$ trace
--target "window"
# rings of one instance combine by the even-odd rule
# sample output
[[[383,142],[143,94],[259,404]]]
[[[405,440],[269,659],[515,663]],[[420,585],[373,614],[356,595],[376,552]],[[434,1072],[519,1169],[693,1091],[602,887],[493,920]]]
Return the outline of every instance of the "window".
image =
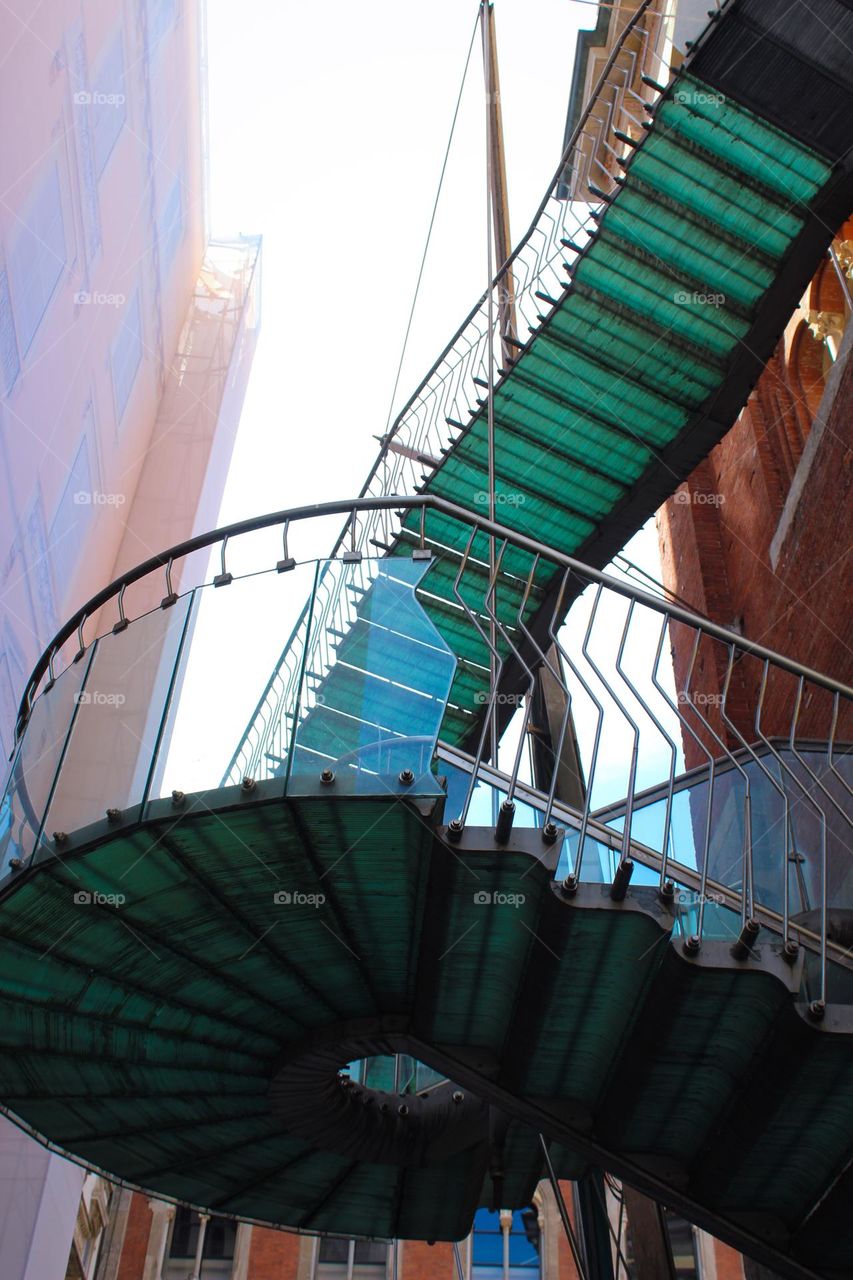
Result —
[[[8,617],[3,619],[0,628],[0,743],[4,756],[4,768],[8,767],[7,763],[13,749],[14,731],[18,713],[18,704],[27,674],[27,663]],[[2,832],[2,821],[0,821],[0,832]]]
[[[229,1219],[210,1217],[205,1226],[201,1266],[198,1274],[200,1280],[224,1280],[231,1275],[236,1239],[237,1224]],[[191,1273],[198,1246],[201,1225],[198,1213],[180,1206],[176,1211],[172,1229],[168,1254],[169,1259],[163,1273],[165,1280],[185,1280]]]
[[[679,1280],[696,1280],[699,1275],[699,1268],[695,1245],[694,1231],[690,1223],[664,1208],[664,1219],[669,1237],[675,1269],[675,1273]]]
[[[177,14],[177,0],[147,0],[147,23],[148,45],[150,50],[155,50],[163,38],[171,29],[175,22]]]
[[[133,295],[119,313],[120,317],[119,331],[111,349],[111,361],[116,417],[117,424],[122,421],[142,358],[142,328],[139,289]]]
[[[174,180],[168,191],[161,211],[157,219],[156,233],[159,247],[161,273],[165,276],[171,268],[176,252],[184,233],[184,225],[182,191],[182,181],[179,173]]]
[[[91,516],[94,486],[89,441],[93,436],[94,414],[91,400],[84,413],[84,429],[50,528],[49,536],[50,554],[57,597],[62,598],[71,581],[73,567],[81,549]]]
[[[525,1209],[512,1211],[511,1222],[502,1225],[500,1213],[481,1208],[476,1212],[472,1239],[472,1280],[532,1280],[540,1275],[540,1233],[537,1210],[532,1205]],[[508,1244],[508,1271],[504,1273],[504,1256],[505,1238]]]
[[[388,1243],[384,1241],[345,1239],[333,1237],[325,1237],[320,1240],[316,1257],[315,1280],[385,1280],[387,1269]]]
[[[8,275],[20,349],[25,355],[31,346],[66,265],[66,247],[58,166],[54,163],[41,180],[19,218],[14,240],[8,256]]]
[[[20,363],[7,272],[4,267],[0,271],[0,372],[2,376],[2,389],[5,394],[9,394],[16,382],[20,371]]]
[[[91,110],[96,170],[99,177],[103,172],[123,128],[127,113],[123,40],[120,29],[106,51],[95,76],[91,97]]]

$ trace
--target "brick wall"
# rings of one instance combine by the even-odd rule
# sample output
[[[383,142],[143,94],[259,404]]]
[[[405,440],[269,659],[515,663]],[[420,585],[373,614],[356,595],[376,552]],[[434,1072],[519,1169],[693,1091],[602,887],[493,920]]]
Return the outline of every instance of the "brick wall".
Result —
[[[117,1280],[142,1280],[152,1218],[147,1196],[134,1192],[131,1201],[117,1274]]]
[[[815,669],[849,683],[853,668],[841,602],[853,597],[853,365],[850,332],[822,405],[824,419],[810,465],[803,454],[813,423],[812,409],[796,390],[805,381],[815,384],[814,340],[806,341],[798,327],[793,346],[784,338],[735,426],[659,513],[658,528],[665,584],[699,612]],[[714,702],[722,690],[727,664],[726,647],[703,641],[690,690],[704,695],[709,720],[731,747],[740,744],[723,730]],[[753,718],[762,665],[749,657],[737,663],[731,688],[730,712],[746,738],[754,741]],[[796,690],[794,678],[774,674],[769,682],[762,725],[767,733],[789,734]],[[809,689],[797,726],[798,736],[826,738],[829,725],[830,697]],[[677,688],[683,688],[693,645],[685,627],[672,627]],[[701,750],[688,738],[684,744],[688,767],[705,761]],[[853,721],[839,724],[839,739],[853,736]],[[788,498],[793,481],[799,497],[795,504]]]
[[[303,1237],[285,1232],[255,1226],[252,1231],[248,1270],[248,1280],[297,1280]]]
[[[715,1239],[713,1245],[714,1260],[716,1271],[716,1280],[744,1280],[744,1267],[741,1254],[727,1245]]]
[[[455,1280],[456,1270],[452,1244],[441,1242],[430,1245],[425,1242],[415,1241],[406,1241],[402,1248],[401,1280]]]

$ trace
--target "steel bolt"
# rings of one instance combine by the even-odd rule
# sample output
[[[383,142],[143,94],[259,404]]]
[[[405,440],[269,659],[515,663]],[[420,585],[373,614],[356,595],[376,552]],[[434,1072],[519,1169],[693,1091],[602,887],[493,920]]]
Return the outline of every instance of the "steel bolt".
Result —
[[[700,951],[701,945],[701,940],[699,936],[694,934],[686,938],[683,945],[684,951],[689,955],[696,955]]]
[[[108,808],[106,811],[107,820],[112,823],[118,822],[121,818],[121,811],[117,808]]]
[[[404,785],[409,785],[413,783],[415,776],[413,771],[409,768],[404,768],[399,775],[399,782]]]
[[[577,893],[578,887],[578,880],[576,874],[569,873],[561,883],[560,888],[561,893],[565,896],[573,896]]]
[[[556,841],[558,833],[558,829],[556,825],[553,821],[549,821],[542,827],[542,838],[544,842],[550,845]]]
[[[322,783],[327,784],[334,782],[335,778],[335,773],[331,768],[327,767],[321,771],[320,779]]]
[[[251,777],[247,776],[242,779],[241,788],[244,793],[250,793],[254,791],[256,787],[256,781]]]
[[[57,831],[53,833],[53,840],[57,845],[61,845],[67,843],[69,838],[67,833],[62,831]]]
[[[457,1090],[452,1093],[452,1099],[455,1104],[461,1104],[464,1100],[464,1092]]]
[[[824,1000],[813,1000],[809,1006],[809,1014],[814,1021],[820,1021],[824,1018],[826,1011],[826,1005]]]
[[[462,835],[464,828],[464,824],[460,818],[455,818],[448,824],[447,831],[447,837],[452,842],[458,842]]]
[[[185,793],[180,790],[172,790],[172,801],[174,805],[181,805],[185,799]]]

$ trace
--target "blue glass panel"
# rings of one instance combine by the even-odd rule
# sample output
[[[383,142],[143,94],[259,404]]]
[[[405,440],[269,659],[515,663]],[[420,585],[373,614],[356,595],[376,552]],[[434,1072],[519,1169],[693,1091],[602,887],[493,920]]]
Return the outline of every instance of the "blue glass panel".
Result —
[[[385,792],[405,769],[434,789],[430,766],[457,661],[418,602],[415,591],[430,562],[395,558],[387,560],[328,563],[322,573],[314,604],[311,635],[300,701],[296,735],[289,771],[291,781],[300,786],[300,779],[316,780],[324,768],[333,768],[338,780],[361,792]]]
[[[126,91],[123,40],[120,29],[110,44],[96,73],[91,98],[91,108],[95,162],[98,175],[102,174],[123,128],[126,117]]]
[[[83,698],[92,651],[84,659],[59,674],[53,687],[39,696],[34,703],[28,724],[8,776],[6,791],[0,809],[0,877],[8,872],[10,859],[26,860],[35,851],[48,808],[57,785],[68,735]],[[56,828],[49,827],[48,836]]]
[[[7,396],[16,383],[20,370],[20,365],[7,271],[3,268],[0,272],[0,371],[2,371],[3,389]]]
[[[17,332],[22,352],[26,354],[33,341],[66,265],[66,246],[58,165],[53,164],[44,175],[17,221],[17,232],[8,256],[8,273],[15,314]]]
[[[116,419],[119,423],[124,415],[142,358],[142,323],[139,292],[138,288],[121,311],[118,332],[112,346],[111,359],[115,403]]]
[[[94,501],[88,430],[93,421],[93,408],[90,400],[85,411],[84,430],[50,528],[51,559],[55,586],[58,599],[62,600],[71,582],[71,572],[77,558],[81,552],[83,540],[89,525]]]
[[[174,180],[168,190],[161,210],[158,216],[156,232],[160,251],[160,270],[164,276],[168,273],[174,261],[175,255],[184,233],[184,222],[182,192],[183,185],[180,173]]]

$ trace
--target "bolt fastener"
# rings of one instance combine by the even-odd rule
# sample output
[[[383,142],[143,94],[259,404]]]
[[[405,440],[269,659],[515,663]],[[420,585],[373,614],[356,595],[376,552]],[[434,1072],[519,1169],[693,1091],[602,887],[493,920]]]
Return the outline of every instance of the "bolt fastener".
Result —
[[[331,768],[327,767],[322,770],[320,775],[320,779],[323,784],[330,784],[334,782],[335,778],[335,772]]]
[[[399,782],[404,785],[409,785],[413,783],[415,776],[413,771],[409,768],[404,768],[399,775]]]
[[[256,783],[253,777],[247,776],[243,778],[241,785],[241,790],[245,793],[250,793],[254,791],[256,787]]]

